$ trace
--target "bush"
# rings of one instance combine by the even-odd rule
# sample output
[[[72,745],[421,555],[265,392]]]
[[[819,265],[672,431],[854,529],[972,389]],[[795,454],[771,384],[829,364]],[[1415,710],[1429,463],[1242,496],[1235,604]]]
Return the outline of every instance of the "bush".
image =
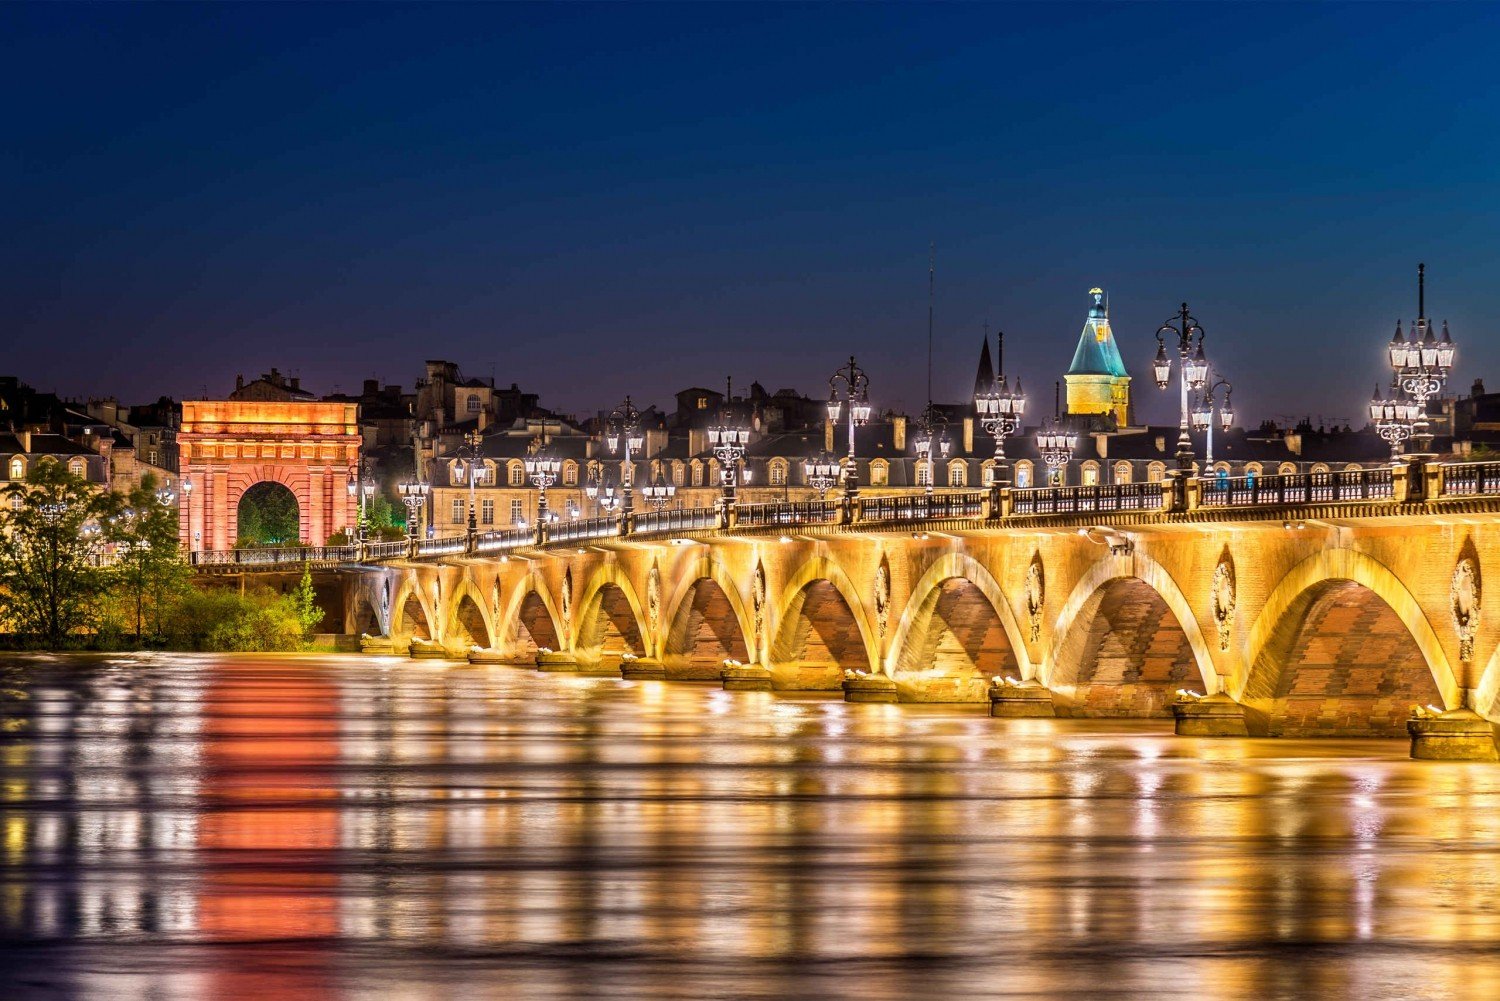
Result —
[[[168,615],[164,625],[168,644],[174,648],[210,651],[290,651],[301,649],[304,633],[294,601],[262,586],[243,594],[225,590],[193,590]]]

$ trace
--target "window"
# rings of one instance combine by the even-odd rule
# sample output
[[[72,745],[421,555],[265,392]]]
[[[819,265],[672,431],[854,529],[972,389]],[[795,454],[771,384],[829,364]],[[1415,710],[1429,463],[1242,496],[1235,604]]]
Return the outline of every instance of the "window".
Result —
[[[525,472],[524,465],[519,462],[513,461],[509,464],[508,471],[508,482],[511,487],[525,486]]]
[[[513,525],[518,525],[524,520],[523,501],[518,498],[513,498],[510,503],[510,523]]]
[[[950,487],[967,487],[967,467],[966,463],[960,462],[950,463],[948,474]]]
[[[696,400],[696,408],[699,410],[706,410],[708,406],[708,399],[705,397],[698,397]]]
[[[1160,462],[1153,462],[1149,464],[1147,471],[1147,478],[1148,482],[1159,483],[1164,479],[1165,473],[1165,465]]]
[[[684,486],[685,478],[685,468],[683,464],[677,460],[672,463],[672,481],[675,486],[679,487]]]
[[[82,477],[86,475],[86,467],[84,459],[80,457],[75,457],[69,461],[69,471],[73,476]]]
[[[1099,481],[1099,471],[1097,463],[1090,461],[1085,463],[1082,469],[1082,485],[1089,486],[1097,485]]]
[[[1325,474],[1329,472],[1329,467],[1323,463],[1317,463],[1312,468],[1311,472],[1315,474]]]
[[[1014,487],[1021,489],[1027,489],[1033,487],[1033,468],[1031,463],[1025,460],[1016,463],[1014,471]],[[990,478],[993,483],[994,469],[992,465],[989,469]]]
[[[476,395],[474,396],[469,396],[466,401],[466,410],[468,414],[478,414],[481,409],[481,399]]]
[[[768,472],[770,486],[784,486],[787,482],[787,476],[788,468],[787,463],[783,460],[778,458],[773,460],[769,465]]]
[[[9,478],[12,480],[19,480],[24,479],[25,473],[25,465],[24,460],[20,457],[13,457],[10,462],[9,467]]]
[[[1296,468],[1294,464],[1290,462],[1282,462],[1278,468],[1278,475],[1291,475],[1296,473]]]
[[[148,453],[148,463],[152,465],[159,465],[158,456],[158,451],[152,448]]]
[[[1132,482],[1133,472],[1130,462],[1122,461],[1115,464],[1114,469],[1114,483],[1119,484],[1127,484]]]
[[[576,487],[578,483],[578,466],[576,462],[569,460],[564,463],[562,474],[562,481],[564,486],[572,487]]]
[[[994,483],[995,468],[992,461],[988,461],[983,464],[981,472],[981,482],[984,487],[991,487]]]
[[[464,500],[460,497],[454,497],[452,500],[451,513],[451,519],[454,524],[459,524],[464,522],[465,518],[465,511]]]
[[[696,487],[703,485],[703,467],[701,462],[697,460],[693,460],[691,467],[691,473],[692,485]]]
[[[925,487],[931,482],[929,463],[925,461],[920,461],[917,463],[916,480],[917,485]]]
[[[485,498],[481,503],[481,522],[486,525],[494,525],[494,502],[492,498]]]
[[[878,459],[871,462],[870,467],[870,486],[887,486],[889,482],[889,470],[888,463],[882,459]]]

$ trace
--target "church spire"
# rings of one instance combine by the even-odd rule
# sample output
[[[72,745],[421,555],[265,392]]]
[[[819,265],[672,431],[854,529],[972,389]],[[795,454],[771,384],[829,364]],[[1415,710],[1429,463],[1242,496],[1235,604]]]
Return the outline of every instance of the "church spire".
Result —
[[[995,381],[995,374],[990,351],[987,326],[977,369],[974,390],[974,397],[989,393],[992,389]]]

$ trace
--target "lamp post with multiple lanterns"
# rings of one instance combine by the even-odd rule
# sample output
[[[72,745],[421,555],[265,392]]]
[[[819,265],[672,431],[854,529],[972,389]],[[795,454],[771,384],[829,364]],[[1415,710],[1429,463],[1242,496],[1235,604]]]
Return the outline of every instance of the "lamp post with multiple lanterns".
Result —
[[[723,517],[727,520],[729,512],[736,504],[736,490],[739,478],[739,465],[745,454],[751,431],[745,427],[724,424],[711,426],[707,430],[709,445],[718,462],[722,492]]]
[[[529,480],[538,491],[536,533],[538,544],[545,542],[547,527],[549,520],[547,497],[547,490],[557,482],[562,466],[561,460],[544,446],[539,444],[524,458],[524,467]]]
[[[1025,408],[1025,398],[1019,377],[1013,391],[1010,387],[1003,366],[1003,331],[998,336],[998,376],[989,389],[976,394],[975,403],[981,425],[995,440],[994,472],[992,486],[1003,488],[1011,486],[1009,466],[1005,456],[1004,440],[1019,429]]]
[[[929,499],[934,491],[936,462],[939,458],[946,459],[951,449],[951,442],[947,433],[947,419],[929,402],[919,421],[919,433],[914,442],[914,446],[919,466],[925,467],[926,473],[924,486],[926,495]]]
[[[633,455],[641,450],[645,441],[640,428],[641,416],[628,395],[622,403],[611,412],[606,421],[606,443],[612,455],[623,450],[621,473],[621,513],[628,517],[632,511]]]
[[[469,550],[473,551],[477,530],[476,487],[482,471],[480,447],[484,438],[479,430],[475,429],[466,433],[464,437],[465,444],[457,450],[464,464],[464,475],[467,482],[468,492],[467,536],[469,541]]]
[[[1411,324],[1409,340],[1403,336],[1400,320],[1388,348],[1388,360],[1393,373],[1391,399],[1380,400],[1381,412],[1376,416],[1376,400],[1372,400],[1371,413],[1379,431],[1382,425],[1392,426],[1380,434],[1393,446],[1393,458],[1399,458],[1401,442],[1409,438],[1417,441],[1419,450],[1426,453],[1432,436],[1428,429],[1428,401],[1442,390],[1452,369],[1457,350],[1445,322],[1439,339],[1425,313],[1425,264],[1418,264],[1419,301],[1418,318]],[[1410,425],[1404,434],[1393,427],[1405,420]],[[1403,395],[1411,399],[1409,405],[1400,399]]]
[[[431,490],[429,483],[417,481],[399,482],[397,489],[407,513],[406,525],[408,542],[413,544],[417,541],[421,514]]]
[[[666,508],[675,495],[676,488],[674,484],[665,480],[659,468],[653,481],[642,488],[642,495],[655,511],[660,511]]]
[[[1189,431],[1191,417],[1188,390],[1201,390],[1207,378],[1208,366],[1203,347],[1205,333],[1198,321],[1190,314],[1188,306],[1184,301],[1177,316],[1168,319],[1157,331],[1158,349],[1153,365],[1154,377],[1159,389],[1165,390],[1171,383],[1172,365],[1164,335],[1171,335],[1176,338],[1180,380],[1180,416],[1179,435],[1175,457],[1179,471],[1185,474],[1191,471],[1193,461],[1192,446]]]
[[[822,451],[816,456],[804,461],[804,481],[817,492],[820,500],[824,499],[828,491],[838,483],[841,470],[839,459],[829,451]]]
[[[1206,446],[1205,467],[1211,467],[1213,462],[1213,436],[1215,425],[1215,408],[1219,419],[1217,423],[1221,430],[1227,433],[1233,425],[1234,413],[1231,400],[1232,386],[1226,379],[1220,378],[1210,384],[1206,384],[1193,411],[1191,420],[1194,429],[1206,432]],[[1222,403],[1217,400],[1217,392],[1223,390]]]
[[[375,492],[376,486],[373,477],[364,475],[369,466],[361,459],[358,464],[350,469],[346,483],[346,488],[351,498],[358,497],[358,524],[354,540],[361,548],[366,544],[368,520],[367,507]]]
[[[868,397],[869,378],[857,364],[855,358],[851,355],[848,364],[837,370],[829,379],[830,391],[827,410],[830,421],[837,422],[843,414],[847,422],[848,452],[844,473],[845,498],[852,501],[858,495],[859,479],[855,456],[855,429],[868,423],[872,410]]]

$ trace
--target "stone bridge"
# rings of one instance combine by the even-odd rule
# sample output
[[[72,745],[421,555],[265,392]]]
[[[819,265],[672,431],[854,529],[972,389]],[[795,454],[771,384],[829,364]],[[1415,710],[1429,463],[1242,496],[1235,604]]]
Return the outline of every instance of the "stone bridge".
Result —
[[[1484,575],[1500,572],[1500,482],[1451,468],[1410,472],[1428,480],[1420,491],[1401,481],[1385,496],[1276,495],[1251,504],[1205,499],[1206,481],[1167,486],[1161,508],[1129,510],[1060,503],[1027,512],[964,512],[953,506],[891,521],[838,519],[685,530],[649,537],[614,535],[511,546],[499,555],[461,551],[427,561],[403,559],[346,571],[346,631],[363,634],[366,651],[712,682],[728,687],[839,692],[850,701],[973,702],[995,714],[1176,718],[1178,733],[1310,736],[1412,735],[1415,756],[1496,758],[1492,720],[1500,720],[1500,612],[1484,613]]]

